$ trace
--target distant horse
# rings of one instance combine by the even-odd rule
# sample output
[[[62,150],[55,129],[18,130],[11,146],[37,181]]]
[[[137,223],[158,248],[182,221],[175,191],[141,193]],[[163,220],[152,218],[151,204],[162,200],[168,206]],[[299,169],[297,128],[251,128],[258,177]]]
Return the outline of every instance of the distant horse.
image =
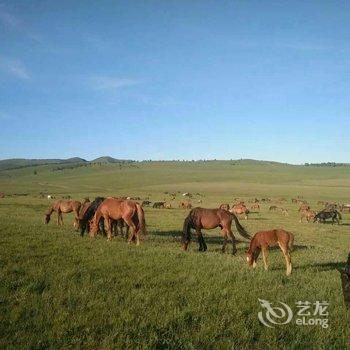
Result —
[[[342,269],[338,269],[341,275],[341,279],[342,287],[343,292],[344,300],[346,307],[350,309],[350,253],[349,253],[347,262],[344,270]]]
[[[243,204],[235,204],[237,205],[233,205],[233,206],[230,210],[230,212],[236,215],[244,214],[244,217],[247,221],[248,217],[249,211],[247,207]]]
[[[144,207],[145,206],[149,206],[151,203],[152,202],[148,200],[144,200],[141,205]]]
[[[294,239],[293,234],[282,229],[276,229],[268,231],[260,231],[255,234],[250,243],[250,246],[246,254],[248,265],[255,268],[257,259],[262,250],[263,259],[265,270],[269,269],[268,268],[267,257],[268,248],[271,246],[279,245],[285,258],[286,264],[286,274],[287,276],[291,274],[292,270],[290,251],[293,245]]]
[[[304,218],[309,222],[314,219],[314,218],[316,214],[314,211],[308,210],[302,210],[300,213],[301,217],[300,215],[300,223],[302,222]]]
[[[153,204],[153,208],[162,209],[160,208],[164,209],[165,207],[165,202],[156,202]]]
[[[280,208],[282,215],[286,216],[290,216],[289,215],[288,209],[282,208]]]
[[[250,209],[252,210],[250,211],[257,210],[255,211],[260,211],[260,207],[259,203],[256,203],[252,205]]]
[[[144,212],[140,204],[136,202],[128,200],[123,200],[112,198],[108,198],[101,203],[96,212],[93,219],[90,232],[90,236],[93,237],[97,234],[99,227],[99,223],[102,218],[104,219],[105,228],[107,232],[107,239],[111,240],[113,236],[112,229],[112,221],[123,219],[128,226],[132,228],[132,233],[127,241],[130,242],[136,240],[136,244],[139,245],[140,241],[140,234],[146,234],[146,226]]]
[[[278,207],[274,205],[269,207],[269,211],[274,211],[278,209]]]
[[[220,209],[227,210],[228,212],[230,208],[229,204],[224,203],[220,205],[219,208]]]
[[[342,220],[341,214],[336,210],[326,211],[325,210],[316,214],[314,218],[313,222],[318,222],[325,223],[327,219],[331,219],[332,220],[332,224],[334,224],[335,220],[338,224],[339,226],[340,222],[339,220]]]
[[[179,204],[179,208],[186,209],[190,209],[192,208],[192,204],[189,202],[182,202]]]
[[[232,253],[235,254],[237,250],[234,236],[231,229],[232,220],[234,219],[237,230],[244,238],[249,239],[251,238],[247,231],[243,228],[234,214],[222,209],[207,209],[199,207],[192,209],[184,221],[182,237],[182,249],[186,251],[191,240],[191,229],[194,229],[198,238],[199,247],[199,251],[205,251],[208,249],[201,231],[203,229],[213,229],[217,227],[221,227],[221,233],[224,239],[224,242],[222,248],[222,252],[225,252],[228,237],[232,240],[233,249]]]
[[[50,220],[52,212],[56,212],[57,214],[57,225],[63,225],[63,220],[62,213],[69,213],[73,212],[75,217],[74,219],[74,223],[73,224],[74,228],[78,229],[79,216],[79,212],[81,207],[81,203],[79,201],[71,200],[57,200],[50,206],[45,215],[45,223],[48,224]]]
[[[96,211],[99,206],[105,199],[104,197],[96,197],[93,202],[92,201],[81,216],[80,214],[79,220],[79,224],[80,232],[81,236],[83,236],[86,230],[88,233],[90,230],[90,224],[89,224],[93,217]]]
[[[306,203],[302,203],[299,208],[298,211],[299,212],[307,210],[310,210],[311,209],[309,205]]]
[[[343,204],[341,207],[341,212],[346,212],[350,213],[350,204]]]

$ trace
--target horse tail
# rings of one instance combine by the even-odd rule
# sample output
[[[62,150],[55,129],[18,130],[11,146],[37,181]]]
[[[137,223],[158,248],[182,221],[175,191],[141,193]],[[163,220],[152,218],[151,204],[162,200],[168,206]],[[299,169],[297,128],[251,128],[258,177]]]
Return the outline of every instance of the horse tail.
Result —
[[[250,235],[244,228],[240,223],[238,219],[235,214],[231,213],[230,213],[232,218],[234,219],[237,230],[240,234],[243,237],[247,239],[251,240],[251,236]]]
[[[192,209],[186,218],[185,218],[183,226],[182,239],[182,248],[183,250],[187,250],[188,244],[190,243],[191,239],[191,228],[195,227],[194,226],[193,219],[193,211]]]
[[[289,239],[290,237],[288,244],[289,250],[291,251],[293,250],[294,240],[294,236],[290,231],[289,233]]]
[[[148,234],[147,233],[146,229],[146,225],[144,211],[139,203],[136,203],[137,214],[138,220],[139,232],[144,235]]]

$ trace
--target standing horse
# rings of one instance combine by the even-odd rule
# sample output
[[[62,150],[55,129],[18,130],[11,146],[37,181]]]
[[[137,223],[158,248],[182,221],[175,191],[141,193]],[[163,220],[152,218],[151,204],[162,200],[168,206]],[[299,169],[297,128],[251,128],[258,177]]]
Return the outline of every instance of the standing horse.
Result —
[[[234,236],[231,229],[232,220],[234,220],[238,232],[245,238],[250,239],[251,237],[241,225],[235,215],[223,209],[207,209],[198,207],[191,210],[189,214],[184,221],[182,237],[182,249],[186,251],[191,240],[191,229],[194,229],[198,238],[199,247],[199,251],[207,251],[207,246],[201,231],[203,229],[213,229],[217,227],[221,227],[221,233],[224,239],[224,242],[222,248],[222,252],[225,252],[228,236],[231,239],[233,247],[233,254],[235,254],[237,250]]]
[[[113,235],[112,232],[112,221],[123,219],[128,226],[132,228],[132,233],[128,240],[129,243],[135,239],[138,246],[140,242],[140,234],[146,234],[146,226],[144,212],[140,204],[136,202],[128,200],[123,200],[112,198],[108,198],[102,202],[96,211],[91,227],[90,236],[93,237],[97,235],[100,219],[104,219],[105,226],[107,233],[107,239],[111,240]]]
[[[265,270],[269,269],[268,268],[267,259],[267,254],[269,246],[279,245],[285,258],[286,262],[286,274],[287,276],[291,274],[292,270],[290,251],[293,245],[294,239],[293,234],[282,229],[276,229],[268,231],[260,231],[255,234],[250,243],[250,246],[246,254],[247,258],[248,265],[255,268],[257,259],[262,250],[263,259]]]
[[[63,220],[62,213],[69,213],[73,212],[75,217],[74,219],[74,223],[73,224],[74,228],[78,229],[79,217],[79,212],[81,207],[81,203],[79,201],[71,200],[57,200],[51,205],[45,215],[45,223],[48,224],[50,220],[51,216],[51,215],[54,211],[57,212],[57,225],[63,225]]]
[[[319,221],[317,222],[325,223],[327,219],[331,219],[332,221],[332,226],[336,220],[339,226],[340,222],[339,220],[342,220],[342,216],[341,215],[337,210],[333,210],[327,211],[323,210],[315,215],[313,222]]]

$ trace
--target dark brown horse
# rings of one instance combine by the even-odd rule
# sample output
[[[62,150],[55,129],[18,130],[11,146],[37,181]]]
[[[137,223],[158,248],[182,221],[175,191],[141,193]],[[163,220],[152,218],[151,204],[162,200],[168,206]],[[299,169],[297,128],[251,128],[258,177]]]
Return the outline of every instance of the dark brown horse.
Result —
[[[81,204],[79,201],[71,200],[57,200],[51,205],[45,215],[45,223],[48,224],[50,220],[52,212],[56,212],[57,214],[57,225],[63,225],[63,220],[62,213],[69,213],[73,212],[75,217],[74,219],[74,223],[73,224],[74,228],[78,229],[79,218],[79,214],[81,206]]]
[[[231,239],[233,247],[233,254],[237,252],[235,238],[231,229],[232,220],[234,220],[238,232],[245,238],[250,239],[251,237],[241,225],[235,215],[223,209],[207,209],[198,207],[191,210],[189,214],[184,221],[182,237],[182,249],[186,251],[191,240],[191,229],[194,229],[198,238],[199,247],[199,251],[207,251],[207,246],[204,240],[201,230],[204,229],[213,229],[217,227],[221,227],[221,233],[224,239],[224,242],[222,248],[222,252],[225,252],[228,237]]]
[[[146,234],[146,228],[144,212],[140,204],[136,202],[128,200],[123,200],[112,198],[108,198],[102,202],[96,211],[91,227],[90,236],[95,237],[99,229],[99,225],[100,219],[104,219],[105,228],[107,232],[107,236],[108,240],[111,240],[113,236],[112,229],[112,221],[123,219],[128,226],[132,228],[132,233],[128,240],[129,243],[135,240],[138,246],[140,242],[140,234]]]

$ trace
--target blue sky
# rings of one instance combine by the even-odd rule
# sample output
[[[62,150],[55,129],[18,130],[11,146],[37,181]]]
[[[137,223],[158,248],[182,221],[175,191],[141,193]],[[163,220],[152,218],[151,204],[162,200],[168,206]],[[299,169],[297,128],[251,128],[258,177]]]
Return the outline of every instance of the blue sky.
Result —
[[[39,158],[82,156],[88,160],[101,155],[137,159],[226,159],[247,158],[264,159],[295,163],[328,161],[349,162],[350,100],[350,1],[71,1],[0,1],[0,158],[22,157]]]

